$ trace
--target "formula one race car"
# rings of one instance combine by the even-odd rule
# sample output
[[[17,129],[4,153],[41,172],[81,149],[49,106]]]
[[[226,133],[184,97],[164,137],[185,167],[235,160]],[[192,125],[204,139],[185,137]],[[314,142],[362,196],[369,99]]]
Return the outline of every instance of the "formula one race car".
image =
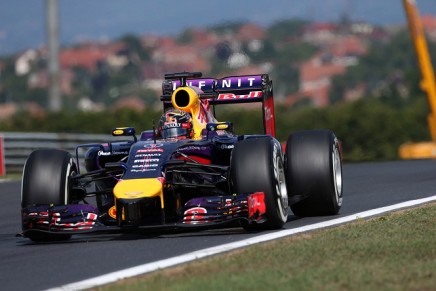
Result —
[[[247,230],[281,229],[287,220],[289,206],[296,216],[337,215],[342,203],[342,168],[339,141],[331,130],[311,130],[292,133],[283,146],[275,137],[275,126],[272,82],[267,75],[251,75],[228,77],[220,79],[202,78],[200,73],[185,73],[165,74],[161,99],[164,111],[157,128],[141,132],[139,140],[133,127],[114,128],[111,135],[120,137],[106,143],[77,145],[75,158],[66,151],[55,149],[40,149],[31,153],[24,166],[22,182],[22,224],[23,236],[35,241],[67,240],[74,234],[96,232],[125,232],[145,230],[184,229],[207,229],[226,225],[241,226]],[[262,102],[264,133],[254,135],[234,135],[231,122],[218,122],[213,114],[215,105],[248,102]],[[79,159],[79,150],[87,153]]]

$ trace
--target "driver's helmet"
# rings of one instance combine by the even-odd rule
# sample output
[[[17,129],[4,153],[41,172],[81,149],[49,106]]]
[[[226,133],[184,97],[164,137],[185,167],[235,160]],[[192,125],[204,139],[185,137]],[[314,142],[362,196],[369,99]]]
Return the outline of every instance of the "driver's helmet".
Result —
[[[191,116],[187,113],[183,111],[176,109],[170,109],[163,114],[160,119],[158,129],[161,138],[165,139],[170,138],[176,138],[181,139],[188,138],[192,137],[193,130],[192,129],[192,122]]]

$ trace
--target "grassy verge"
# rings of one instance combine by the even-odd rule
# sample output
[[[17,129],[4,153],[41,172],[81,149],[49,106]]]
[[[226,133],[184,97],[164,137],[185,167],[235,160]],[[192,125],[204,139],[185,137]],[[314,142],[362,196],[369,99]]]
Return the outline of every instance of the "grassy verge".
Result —
[[[359,220],[354,223],[331,229],[323,230],[258,245],[176,267],[119,282],[97,290],[251,290],[436,290],[436,202],[428,205],[383,216],[370,220]]]

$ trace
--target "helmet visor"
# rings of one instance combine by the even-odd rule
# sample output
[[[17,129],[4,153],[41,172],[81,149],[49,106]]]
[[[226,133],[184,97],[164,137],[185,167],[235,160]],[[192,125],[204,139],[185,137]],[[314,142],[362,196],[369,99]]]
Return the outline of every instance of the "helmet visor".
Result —
[[[162,130],[162,138],[166,139],[169,138],[173,138],[181,136],[183,136],[187,137],[188,135],[188,129],[186,128],[176,127],[172,127],[170,128],[166,128]]]

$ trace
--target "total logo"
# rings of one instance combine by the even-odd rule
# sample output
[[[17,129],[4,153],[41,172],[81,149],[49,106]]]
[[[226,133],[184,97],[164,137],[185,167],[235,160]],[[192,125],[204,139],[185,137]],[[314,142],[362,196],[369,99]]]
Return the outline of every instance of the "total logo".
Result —
[[[108,211],[109,216],[114,219],[116,219],[116,206],[112,206]]]

